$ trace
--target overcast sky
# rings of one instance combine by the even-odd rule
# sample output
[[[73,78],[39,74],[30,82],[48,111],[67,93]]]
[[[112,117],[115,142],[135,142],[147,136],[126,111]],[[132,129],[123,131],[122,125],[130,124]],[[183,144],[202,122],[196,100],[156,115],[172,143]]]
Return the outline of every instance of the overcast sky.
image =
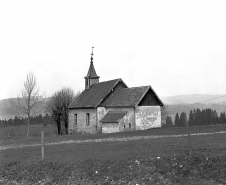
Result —
[[[122,78],[129,87],[151,85],[159,96],[165,96],[189,94],[226,94],[226,1],[192,0],[187,1],[175,0],[141,0],[117,1],[97,0],[83,1],[67,0],[40,0],[36,1],[30,0],[0,1],[0,99],[15,97],[20,91],[26,78],[26,74],[31,71],[36,75],[41,92],[45,92],[46,96],[51,96],[53,92],[65,87],[71,87],[76,91],[85,89],[84,77],[87,73],[90,63],[91,46],[94,46],[94,65],[97,73],[100,77],[100,81]]]

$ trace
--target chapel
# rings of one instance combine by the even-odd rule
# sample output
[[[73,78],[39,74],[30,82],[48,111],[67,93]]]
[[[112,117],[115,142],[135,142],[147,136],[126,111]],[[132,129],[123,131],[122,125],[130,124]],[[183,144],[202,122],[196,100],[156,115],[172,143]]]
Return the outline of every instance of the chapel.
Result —
[[[143,130],[160,127],[162,126],[161,121],[161,110],[164,105],[156,93],[150,85],[137,87],[128,87],[124,81],[120,78],[107,81],[100,82],[93,63],[93,52],[92,50],[90,64],[88,72],[85,77],[85,89],[69,106],[69,131],[79,133],[108,133],[139,130]]]

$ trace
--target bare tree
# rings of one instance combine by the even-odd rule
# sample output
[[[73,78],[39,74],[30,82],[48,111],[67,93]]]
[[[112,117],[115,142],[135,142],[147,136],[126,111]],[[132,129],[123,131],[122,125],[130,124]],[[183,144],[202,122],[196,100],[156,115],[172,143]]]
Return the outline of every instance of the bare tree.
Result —
[[[30,130],[30,120],[31,116],[36,114],[41,111],[41,110],[43,107],[42,103],[43,104],[45,100],[45,97],[44,99],[42,94],[42,97],[39,92],[39,89],[35,75],[31,72],[27,74],[26,82],[25,80],[24,85],[24,86],[17,98],[11,100],[10,105],[11,103],[11,109],[13,114],[18,116],[21,117],[25,117],[26,115],[27,121],[27,136],[29,136]]]
[[[64,122],[66,133],[67,135],[68,133],[68,114],[69,110],[68,107],[73,100],[75,96],[75,94],[73,90],[69,88],[64,88],[60,91],[62,102],[62,119]]]
[[[58,134],[62,134],[62,131],[60,122],[63,121],[64,123],[66,134],[68,134],[68,111],[69,113],[68,107],[73,100],[80,94],[80,91],[78,91],[75,95],[74,91],[70,88],[62,88],[62,89],[54,93],[50,99],[48,103],[48,107],[53,116],[55,121],[56,121],[58,129]]]
[[[55,92],[51,97],[47,103],[47,107],[49,112],[52,114],[53,118],[57,125],[58,133],[58,135],[61,135],[62,134],[61,123],[61,98],[59,94],[59,92]]]

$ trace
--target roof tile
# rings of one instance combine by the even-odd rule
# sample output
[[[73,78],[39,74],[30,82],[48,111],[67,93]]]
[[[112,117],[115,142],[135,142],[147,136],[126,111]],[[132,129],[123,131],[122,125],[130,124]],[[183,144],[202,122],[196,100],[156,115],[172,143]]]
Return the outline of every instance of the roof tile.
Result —
[[[121,81],[121,79],[114,79],[116,80],[112,80],[98,83],[97,84],[93,84],[90,88],[83,91],[69,106],[69,108],[94,108],[98,106],[101,102],[109,93],[117,84],[117,83]]]
[[[128,113],[124,111],[109,111],[100,121],[100,122],[105,123],[119,123],[119,121]]]
[[[138,104],[142,97],[143,97],[150,87],[151,86],[143,86],[141,87],[125,88],[120,90],[119,92],[112,96],[110,100],[103,105],[103,106],[110,107],[119,107],[130,106],[134,106]]]

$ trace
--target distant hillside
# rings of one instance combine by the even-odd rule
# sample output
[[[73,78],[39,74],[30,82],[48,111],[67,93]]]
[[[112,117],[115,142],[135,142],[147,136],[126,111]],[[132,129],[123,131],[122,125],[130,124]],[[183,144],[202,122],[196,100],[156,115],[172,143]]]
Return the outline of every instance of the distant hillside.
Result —
[[[195,94],[191,95],[180,95],[176,96],[160,97],[164,104],[167,105],[167,110],[166,108],[167,113],[173,117],[174,117],[176,113],[187,112],[188,115],[189,111],[194,109],[201,108],[199,109],[211,108],[212,110],[216,110],[219,114],[222,112],[226,112],[226,97],[203,103],[194,105],[187,105],[190,104],[206,101],[207,100],[216,98],[224,95],[218,95],[198,94]],[[10,103],[10,99],[2,99],[4,100],[0,100],[0,119],[7,119],[15,117],[11,114],[10,108],[11,110]],[[41,113],[45,114],[47,112],[45,108],[43,108]]]
[[[164,104],[173,104],[171,105],[178,104],[191,104],[199,102],[201,102],[212,99],[214,99],[216,100],[209,101],[202,104],[226,104],[226,97],[221,98],[217,99],[214,98],[216,98],[224,95],[218,95],[200,94],[193,94],[191,95],[183,95],[173,96],[161,97],[161,101],[162,100]]]
[[[173,118],[174,121],[174,118],[177,112],[180,114],[182,112],[186,112],[187,116],[189,115],[190,110],[193,110],[198,108],[202,110],[203,109],[209,108],[213,110],[216,110],[219,116],[221,112],[226,112],[226,104],[198,104],[194,105],[184,104],[178,104],[172,105],[173,104],[169,105],[168,105],[165,110],[166,110],[166,113]]]
[[[11,118],[14,118],[14,115],[12,113],[12,109],[10,104],[10,100],[12,99],[8,98],[10,99],[6,99],[0,100],[0,119],[5,119],[7,120]],[[38,106],[38,110],[39,110],[41,111],[37,114],[43,114],[47,113],[47,111],[45,107],[46,107],[46,104],[42,105],[40,105]]]
[[[161,99],[166,106],[167,106],[166,110],[167,114],[171,116],[174,119],[176,113],[186,112],[187,115],[189,115],[190,110],[193,110],[198,108],[202,110],[203,109],[209,108],[213,110],[216,110],[219,115],[222,112],[226,112],[226,97],[215,99],[224,95],[219,95],[199,94],[193,94],[191,95],[181,95],[175,96],[161,97]],[[199,102],[203,102],[198,104],[195,104]],[[212,100],[210,101],[205,101],[207,100]],[[190,104],[194,104],[195,105],[190,105]]]

